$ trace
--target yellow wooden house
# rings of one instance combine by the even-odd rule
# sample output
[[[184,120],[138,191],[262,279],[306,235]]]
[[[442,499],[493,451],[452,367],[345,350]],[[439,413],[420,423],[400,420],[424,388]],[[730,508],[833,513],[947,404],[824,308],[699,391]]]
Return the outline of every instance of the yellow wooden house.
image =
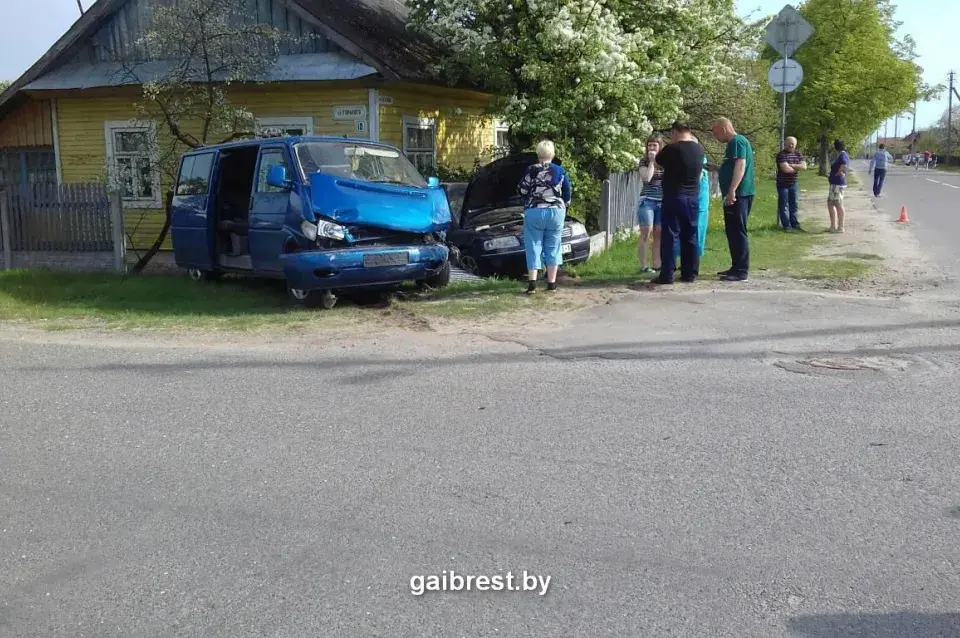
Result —
[[[259,130],[297,135],[306,134],[346,136],[386,142],[400,147],[426,175],[441,165],[465,168],[490,160],[495,148],[505,146],[505,128],[485,116],[488,95],[432,84],[424,70],[436,57],[435,49],[406,28],[406,10],[401,0],[244,0],[249,17],[305,38],[283,50],[267,83],[238,87],[230,94],[234,103],[253,112]],[[166,134],[160,123],[136,121],[134,102],[141,98],[142,87],[123,81],[117,65],[150,24],[151,7],[170,0],[97,0],[39,61],[0,94],[0,189],[16,184],[99,182],[125,168],[126,179],[119,180],[128,231],[134,229],[134,248],[151,245],[163,221],[163,194],[170,188],[134,139],[146,133]]]

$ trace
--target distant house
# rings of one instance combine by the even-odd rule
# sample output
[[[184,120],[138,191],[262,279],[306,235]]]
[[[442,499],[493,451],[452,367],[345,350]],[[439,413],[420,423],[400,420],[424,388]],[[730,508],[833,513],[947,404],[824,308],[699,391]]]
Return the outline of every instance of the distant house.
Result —
[[[309,134],[360,137],[398,145],[425,174],[441,165],[467,168],[504,140],[504,129],[483,115],[489,99],[483,93],[440,86],[430,81],[424,69],[438,57],[435,48],[406,28],[406,10],[401,0],[246,0],[251,17],[293,33],[312,35],[304,44],[283,52],[267,84],[236,87],[231,99],[255,113],[260,135]],[[141,96],[141,88],[124,80],[120,62],[149,25],[150,8],[170,0],[98,0],[31,68],[0,94],[0,188],[15,184],[92,182],[125,168],[121,189],[128,222],[138,224],[134,242],[138,247],[151,243],[162,223],[162,193],[169,189],[147,155],[135,143],[158,124],[135,122],[133,102]]]

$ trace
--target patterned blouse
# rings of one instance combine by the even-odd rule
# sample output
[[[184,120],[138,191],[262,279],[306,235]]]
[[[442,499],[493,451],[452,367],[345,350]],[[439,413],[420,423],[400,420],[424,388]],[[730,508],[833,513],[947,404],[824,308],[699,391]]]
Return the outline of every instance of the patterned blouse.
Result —
[[[525,200],[525,208],[556,208],[565,210],[572,197],[572,187],[564,168],[552,163],[539,163],[529,167],[525,173],[520,184],[520,194]]]

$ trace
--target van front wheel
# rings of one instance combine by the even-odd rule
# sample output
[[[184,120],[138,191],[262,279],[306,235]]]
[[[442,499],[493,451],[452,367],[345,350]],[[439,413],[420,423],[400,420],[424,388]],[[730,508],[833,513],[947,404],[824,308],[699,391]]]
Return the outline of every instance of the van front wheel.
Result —
[[[313,309],[319,308],[332,309],[336,304],[338,298],[328,291],[312,290],[305,290],[294,288],[288,286],[288,293],[291,299],[298,305],[304,308]]]
[[[421,288],[428,287],[435,290],[445,287],[450,283],[451,275],[451,267],[450,262],[448,259],[437,273],[418,282]]]

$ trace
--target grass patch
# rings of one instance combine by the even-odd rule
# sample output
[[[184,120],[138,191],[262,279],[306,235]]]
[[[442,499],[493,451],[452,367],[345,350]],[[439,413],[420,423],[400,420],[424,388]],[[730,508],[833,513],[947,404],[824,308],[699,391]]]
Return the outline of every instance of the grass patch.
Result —
[[[751,260],[751,270],[758,275],[773,275],[805,279],[849,279],[865,276],[871,268],[860,260],[813,259],[808,257],[813,248],[827,241],[826,226],[816,215],[808,215],[804,223],[805,233],[784,233],[778,224],[776,187],[773,180],[767,179],[759,182],[749,221]],[[585,283],[621,283],[634,282],[641,278],[637,256],[637,242],[636,237],[616,242],[606,251],[585,264],[569,269]],[[701,259],[700,271],[703,278],[715,278],[715,273],[730,268],[729,252],[723,225],[722,205],[719,200],[712,201],[705,253]],[[807,196],[825,193],[828,189],[828,181],[811,171],[800,175],[800,188]]]
[[[80,324],[94,324],[112,328],[185,328],[207,330],[251,331],[269,327],[292,328],[360,319],[359,309],[347,307],[336,313],[315,313],[291,308],[282,282],[257,280],[225,280],[217,283],[197,284],[185,277],[165,276],[138,276],[69,274],[38,271],[0,271],[0,320],[48,322],[44,329],[52,331],[75,329]]]
[[[867,260],[867,261],[874,260],[883,260],[882,256],[871,253],[862,253],[852,252],[850,253],[844,253],[842,256],[848,259]]]

